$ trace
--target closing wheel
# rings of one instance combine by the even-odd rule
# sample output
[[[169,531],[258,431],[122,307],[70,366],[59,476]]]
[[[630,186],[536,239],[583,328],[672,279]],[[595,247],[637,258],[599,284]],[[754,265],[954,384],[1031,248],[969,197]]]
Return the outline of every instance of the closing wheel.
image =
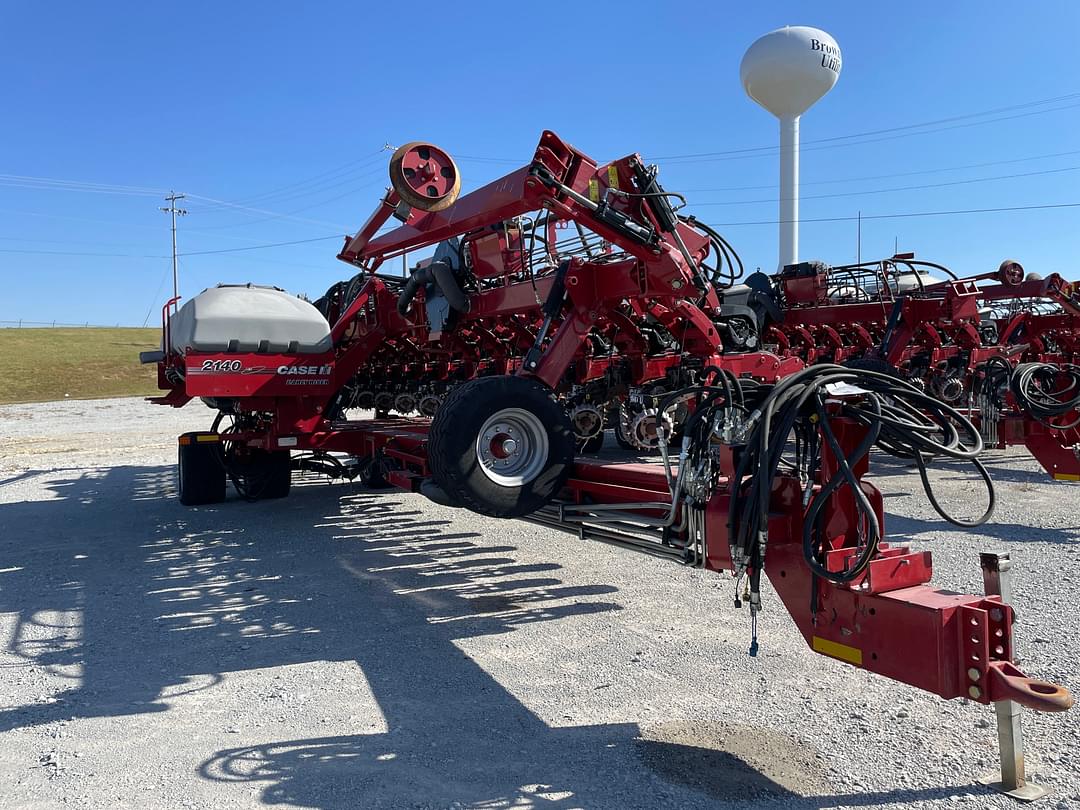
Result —
[[[178,456],[178,493],[180,502],[187,506],[219,503],[225,499],[226,491],[226,475],[220,436],[216,433],[206,432],[190,432],[179,437]]]
[[[433,479],[451,498],[478,513],[496,517],[516,517],[533,512],[548,503],[564,485],[572,470],[576,444],[569,418],[547,388],[535,380],[511,375],[478,378],[456,388],[446,399],[433,420],[429,434],[428,455]]]
[[[432,212],[444,210],[456,200],[460,190],[460,174],[452,158],[444,151],[430,144],[419,142],[412,142],[399,147],[392,156],[389,167],[390,183],[400,198],[413,208]]]

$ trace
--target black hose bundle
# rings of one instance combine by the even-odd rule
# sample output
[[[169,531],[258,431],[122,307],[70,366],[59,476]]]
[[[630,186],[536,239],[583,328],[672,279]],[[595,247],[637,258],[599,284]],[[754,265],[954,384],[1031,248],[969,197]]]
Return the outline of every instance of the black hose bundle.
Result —
[[[992,357],[976,369],[981,372],[981,378],[977,384],[977,392],[980,397],[1000,407],[1004,404],[1003,397],[1009,385],[1013,369],[1010,363],[1003,357]]]
[[[679,220],[703,232],[709,237],[716,255],[716,268],[705,268],[709,282],[716,288],[723,288],[733,286],[744,273],[744,265],[739,255],[728,241],[716,230],[692,216],[685,216],[680,215]]]
[[[712,463],[711,446],[716,432],[724,426],[732,427],[745,421],[747,392],[756,390],[758,386],[754,380],[741,380],[729,370],[709,365],[701,371],[701,382],[666,394],[658,402],[657,413],[661,416],[680,402],[689,400],[692,404],[689,415],[680,427],[682,447],[687,451],[683,461],[691,470],[699,471],[708,477],[703,492],[714,492],[721,469]],[[663,418],[656,420],[661,441],[667,444],[663,431]]]
[[[958,411],[891,375],[833,365],[816,365],[785,378],[766,393],[747,421],[747,442],[738,462],[729,526],[734,561],[749,570],[751,596],[756,595],[764,559],[772,485],[793,432],[802,439],[804,455],[817,430],[837,461],[838,471],[815,492],[811,490],[820,457],[820,448],[814,448],[804,472],[809,500],[804,519],[804,552],[811,571],[825,579],[836,583],[852,581],[864,571],[877,550],[883,534],[874,509],[860,486],[853,468],[875,447],[891,455],[915,462],[930,503],[945,520],[968,528],[983,523],[991,516],[995,503],[992,480],[977,457],[984,445],[975,426]],[[937,455],[971,461],[987,487],[990,503],[978,519],[964,519],[948,514],[936,498],[926,472],[927,463]],[[843,572],[829,572],[824,565],[824,544],[818,530],[828,496],[844,485],[849,486],[861,518],[862,536],[858,554]],[[865,437],[848,456],[841,447],[830,423],[838,416],[851,418],[868,428]]]
[[[1049,427],[1060,429],[1070,429],[1080,425],[1080,367],[1072,365],[1057,366],[1049,363],[1034,362],[1020,364],[1015,368],[1009,381],[1009,387],[1019,407],[1031,416]],[[1070,414],[1075,414],[1070,421],[1061,421]]]

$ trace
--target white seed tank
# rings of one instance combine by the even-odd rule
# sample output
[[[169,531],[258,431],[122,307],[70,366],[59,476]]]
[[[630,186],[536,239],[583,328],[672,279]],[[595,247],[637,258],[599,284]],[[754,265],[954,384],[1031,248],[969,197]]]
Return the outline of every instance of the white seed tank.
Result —
[[[320,312],[310,303],[276,288],[251,285],[220,285],[204,291],[183,305],[171,318],[169,332],[171,348],[182,353],[192,350],[207,352],[246,352],[311,354],[329,351],[332,347],[329,324]]]

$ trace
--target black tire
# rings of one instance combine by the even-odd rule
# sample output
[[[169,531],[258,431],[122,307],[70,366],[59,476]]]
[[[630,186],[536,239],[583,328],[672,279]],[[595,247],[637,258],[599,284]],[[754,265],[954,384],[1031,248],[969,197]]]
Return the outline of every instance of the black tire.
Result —
[[[264,499],[274,499],[287,497],[291,488],[291,479],[292,467],[290,454],[289,450],[266,451],[265,486],[260,497]]]
[[[543,384],[530,378],[499,375],[472,380],[458,387],[448,396],[432,421],[428,443],[428,459],[434,481],[450,498],[475,512],[494,517],[517,517],[531,513],[545,505],[561,490],[573,469],[576,442],[568,415]],[[526,464],[519,476],[520,484],[501,483],[493,479],[503,471],[486,472],[478,455],[478,440],[486,425],[505,421],[525,428],[518,434],[521,444],[506,460],[512,474],[516,463]],[[529,440],[526,435],[530,431],[537,439]]]
[[[179,439],[178,454],[178,488],[179,500],[183,505],[192,506],[223,502],[226,491],[226,475],[220,438],[216,433],[198,432],[184,433]]]
[[[279,499],[288,496],[291,486],[291,458],[288,450],[269,451],[253,448],[246,448],[242,455],[229,456],[228,469],[240,494],[249,500]]]

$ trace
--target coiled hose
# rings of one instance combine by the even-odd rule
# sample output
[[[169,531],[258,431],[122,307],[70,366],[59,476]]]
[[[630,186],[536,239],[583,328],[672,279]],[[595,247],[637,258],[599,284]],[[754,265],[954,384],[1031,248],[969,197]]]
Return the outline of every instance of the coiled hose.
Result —
[[[1015,368],[1009,381],[1009,387],[1019,407],[1031,416],[1049,427],[1064,430],[1080,426],[1080,367],[1072,365],[1057,366],[1049,363],[1033,362],[1020,364]],[[1074,415],[1070,421],[1064,422],[1060,420],[1070,414]]]
[[[784,379],[766,393],[748,419],[746,442],[733,481],[749,483],[736,486],[728,524],[733,552],[739,550],[751,571],[751,591],[756,592],[763,561],[772,487],[792,432],[809,421],[821,427],[821,435],[837,461],[838,472],[813,493],[804,517],[803,550],[809,567],[820,577],[835,583],[850,582],[862,574],[878,549],[883,534],[874,510],[853,469],[874,447],[893,456],[914,461],[930,504],[947,521],[967,528],[981,524],[992,516],[996,499],[990,475],[977,457],[984,447],[981,436],[971,421],[957,410],[929,396],[908,383],[887,374],[832,365],[814,365]],[[855,499],[865,534],[858,555],[845,571],[830,572],[824,566],[824,548],[817,528],[829,495],[846,483]],[[971,461],[988,490],[988,505],[982,515],[972,520],[948,514],[936,497],[927,474],[927,463],[939,456]],[[837,415],[853,419],[867,427],[867,434],[849,456],[843,452],[830,423]],[[827,398],[839,403],[827,409]]]

